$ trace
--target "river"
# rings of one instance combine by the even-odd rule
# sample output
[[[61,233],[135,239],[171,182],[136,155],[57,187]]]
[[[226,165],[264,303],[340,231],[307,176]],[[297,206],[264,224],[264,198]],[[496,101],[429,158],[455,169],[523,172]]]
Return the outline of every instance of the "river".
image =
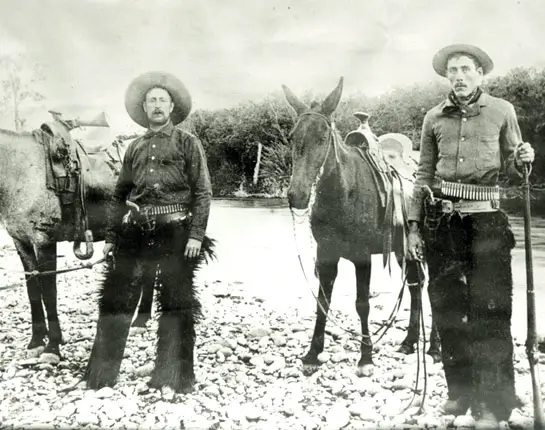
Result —
[[[274,302],[276,306],[300,305],[310,310],[314,308],[313,297],[317,284],[312,271],[314,248],[308,233],[308,226],[297,217],[295,225],[285,201],[280,199],[221,199],[213,201],[207,233],[217,240],[217,260],[209,264],[201,275],[204,282],[223,281],[226,285],[235,284],[239,290],[242,286],[248,295],[258,296]],[[523,219],[519,216],[510,216],[517,243],[513,256],[514,298],[513,332],[516,337],[522,338],[526,337],[526,281]],[[532,217],[533,260],[537,310],[545,308],[545,218]],[[351,263],[341,260],[332,300],[332,308],[344,309],[355,314],[355,275]],[[381,256],[373,256],[373,266],[371,280],[373,291],[391,295],[393,305],[401,284],[400,270],[394,260],[391,277],[380,265]],[[64,256],[63,265],[70,266],[79,263],[72,255],[70,243],[59,243],[58,254]],[[0,233],[0,246],[11,246],[11,240],[2,229]],[[545,335],[545,322],[538,319],[538,330]],[[94,260],[100,258],[101,244],[97,244]],[[15,261],[14,253],[9,260]],[[301,266],[305,269],[306,279]]]

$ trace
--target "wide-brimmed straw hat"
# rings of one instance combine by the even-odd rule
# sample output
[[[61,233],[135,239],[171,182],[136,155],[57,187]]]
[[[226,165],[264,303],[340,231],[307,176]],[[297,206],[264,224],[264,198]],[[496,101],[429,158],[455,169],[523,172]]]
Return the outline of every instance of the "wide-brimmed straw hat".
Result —
[[[382,148],[387,149],[393,149],[399,152],[402,156],[405,161],[409,160],[413,150],[413,145],[411,139],[405,135],[400,133],[387,133],[379,136],[378,141]]]
[[[191,110],[192,102],[190,94],[182,82],[177,78],[169,73],[161,71],[150,71],[137,76],[129,85],[125,94],[125,107],[130,117],[138,124],[146,128],[149,126],[149,121],[146,113],[143,108],[143,102],[148,91],[156,86],[165,89],[170,95],[174,104],[174,108],[170,116],[174,126],[183,121],[189,114]]]
[[[481,49],[473,45],[463,44],[453,44],[440,49],[435,55],[432,62],[434,70],[441,76],[446,76],[447,70],[447,63],[450,56],[457,53],[464,54],[468,54],[476,58],[482,68],[485,75],[491,72],[494,66],[493,62],[489,55]]]

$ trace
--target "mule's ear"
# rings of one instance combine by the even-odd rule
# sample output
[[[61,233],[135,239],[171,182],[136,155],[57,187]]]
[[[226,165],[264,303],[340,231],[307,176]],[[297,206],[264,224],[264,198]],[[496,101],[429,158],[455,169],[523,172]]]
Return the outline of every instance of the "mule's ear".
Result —
[[[283,85],[282,84],[282,88],[284,92],[286,98],[291,107],[296,111],[297,115],[299,115],[308,110],[309,110],[305,103],[302,102],[287,86]]]
[[[338,105],[342,94],[343,86],[343,77],[341,77],[337,86],[326,98],[323,102],[320,110],[322,114],[328,117],[334,112]]]

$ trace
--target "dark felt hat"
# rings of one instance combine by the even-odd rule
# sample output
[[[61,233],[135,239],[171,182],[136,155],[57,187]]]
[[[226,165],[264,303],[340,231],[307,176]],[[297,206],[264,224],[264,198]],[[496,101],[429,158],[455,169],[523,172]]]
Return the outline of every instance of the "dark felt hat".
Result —
[[[189,114],[191,110],[192,102],[190,94],[182,82],[177,78],[171,74],[160,71],[151,71],[142,74],[135,78],[129,85],[125,94],[125,107],[130,117],[138,124],[146,128],[149,126],[148,116],[143,108],[143,102],[148,91],[156,86],[165,89],[170,95],[174,104],[174,108],[171,114],[171,119],[174,125],[176,125],[183,121]]]
[[[492,71],[494,64],[492,60],[488,54],[476,46],[465,44],[453,44],[440,49],[435,55],[432,62],[434,70],[441,76],[446,76],[447,68],[447,63],[450,56],[457,53],[464,54],[468,54],[476,58],[482,68],[485,75]]]

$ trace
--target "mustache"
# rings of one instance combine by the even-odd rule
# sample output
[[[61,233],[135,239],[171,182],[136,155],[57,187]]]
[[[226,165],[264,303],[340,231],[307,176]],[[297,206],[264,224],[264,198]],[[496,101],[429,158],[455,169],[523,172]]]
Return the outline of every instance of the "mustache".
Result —
[[[165,112],[161,109],[157,108],[153,110],[152,113],[154,114],[159,113],[164,114]]]

